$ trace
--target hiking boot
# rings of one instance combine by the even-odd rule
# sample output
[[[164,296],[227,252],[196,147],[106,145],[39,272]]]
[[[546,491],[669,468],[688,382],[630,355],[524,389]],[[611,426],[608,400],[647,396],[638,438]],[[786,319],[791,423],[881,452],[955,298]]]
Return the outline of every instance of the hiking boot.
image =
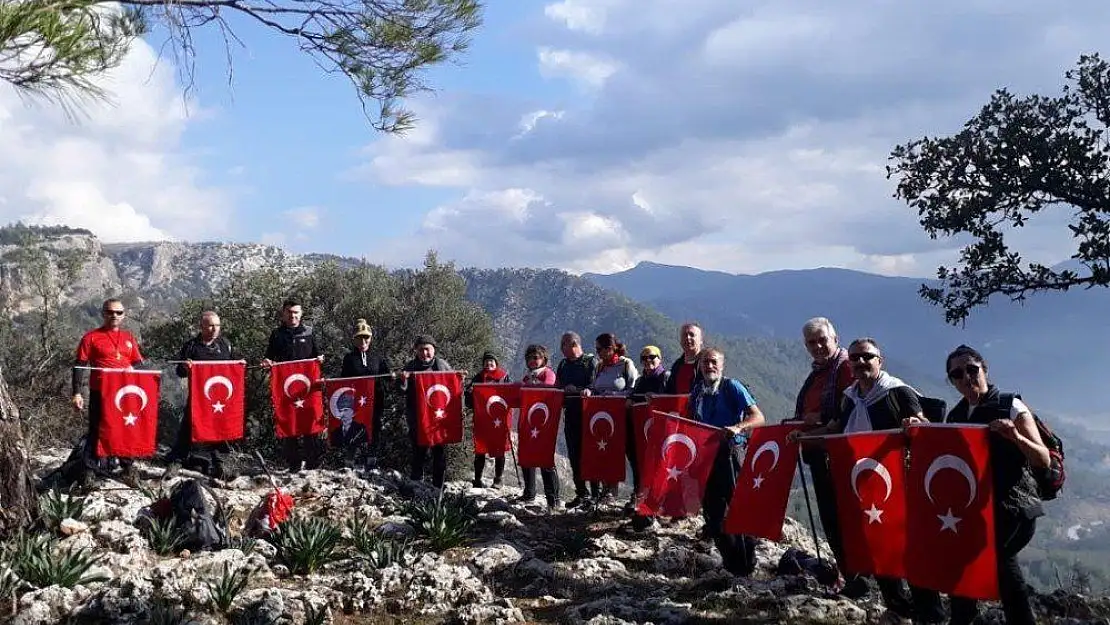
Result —
[[[633,515],[631,521],[631,529],[635,532],[643,532],[658,527],[657,523],[653,517],[641,515]]]
[[[501,478],[499,477],[498,477],[493,480],[492,485],[493,488],[498,489],[502,487],[503,483]]]
[[[483,481],[480,479],[473,479],[472,484],[473,488],[485,488]]]
[[[548,513],[556,513],[564,511],[565,509],[562,501],[551,497],[550,496],[547,500]]]
[[[870,593],[870,588],[865,577],[861,576],[854,576],[848,579],[839,592],[840,595],[846,598],[858,600],[867,597]]]
[[[573,509],[581,507],[589,504],[589,497],[579,494],[576,497],[566,504],[566,509]]]
[[[518,497],[516,501],[522,505],[527,505],[534,504],[538,494],[532,493],[524,493]]]

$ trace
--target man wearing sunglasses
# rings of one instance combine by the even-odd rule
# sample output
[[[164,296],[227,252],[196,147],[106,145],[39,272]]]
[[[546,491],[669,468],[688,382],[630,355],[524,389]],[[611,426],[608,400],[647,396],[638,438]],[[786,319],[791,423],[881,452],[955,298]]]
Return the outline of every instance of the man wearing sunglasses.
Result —
[[[137,482],[137,474],[131,461],[97,457],[97,446],[101,416],[101,399],[99,389],[99,373],[95,368],[133,368],[142,364],[143,359],[137,340],[130,332],[122,328],[125,316],[125,308],[121,300],[113,298],[104,301],[101,308],[102,324],[84,335],[77,348],[72,378],[72,404],[78,413],[84,410],[85,402],[82,390],[88,388],[88,427],[84,450],[85,464],[84,482],[88,483],[92,481],[96,472],[102,472],[116,462],[124,469],[123,481],[130,483]],[[91,371],[83,367],[93,367]]]

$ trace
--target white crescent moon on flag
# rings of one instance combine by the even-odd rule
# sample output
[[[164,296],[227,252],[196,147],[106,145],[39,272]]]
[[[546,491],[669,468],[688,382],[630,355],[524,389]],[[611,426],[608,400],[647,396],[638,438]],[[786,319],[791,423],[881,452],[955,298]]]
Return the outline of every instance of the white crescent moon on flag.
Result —
[[[649,431],[652,424],[655,418],[656,417],[652,416],[646,419],[643,428],[643,436],[645,441],[649,441]]]
[[[550,415],[549,412],[549,407],[543,402],[536,402],[530,407],[525,419],[529,425],[534,425],[532,421],[532,414],[538,410],[542,412],[544,417],[543,422],[538,427],[542,428],[546,426]]]
[[[487,414],[492,414],[491,409],[493,405],[499,405],[503,407],[508,415],[510,410],[505,399],[498,395],[493,395],[489,397],[486,403],[486,408]]]
[[[148,398],[145,392],[140,386],[134,385],[126,385],[119,389],[114,398],[116,409],[122,412],[121,403],[122,399],[128,395],[137,395],[141,400],[140,412],[144,411],[148,402]]]
[[[612,416],[608,412],[600,411],[592,416],[589,423],[589,432],[596,437],[596,433],[594,431],[594,425],[599,421],[604,421],[608,422],[610,429],[610,439],[615,430],[615,424]]]
[[[884,465],[873,458],[868,457],[859,459],[852,468],[850,476],[851,485],[854,492],[858,499],[862,500],[858,490],[857,479],[859,475],[866,471],[873,471],[883,479],[886,487],[886,492],[883,501],[888,500],[892,492],[892,479],[887,469]]]
[[[697,459],[697,450],[695,442],[688,435],[680,433],[676,433],[670,435],[665,438],[662,444],[660,454],[661,458],[666,456],[667,449],[674,444],[681,444],[687,447],[690,453],[690,459],[682,469],[688,468]]]
[[[233,394],[233,384],[226,376],[213,376],[206,381],[203,388],[203,393],[206,399],[210,399],[210,390],[213,386],[218,385],[225,387],[227,390],[227,398],[230,399]]]
[[[447,404],[451,403],[452,395],[449,389],[444,384],[435,384],[429,387],[425,393],[425,400],[427,405],[431,406],[430,400],[432,396],[437,393],[442,393],[445,395]]]
[[[946,454],[937,457],[930,465],[926,473],[924,484],[926,493],[931,502],[935,503],[931,491],[931,482],[937,473],[944,469],[952,469],[961,474],[967,482],[969,487],[969,497],[967,507],[973,503],[977,494],[977,488],[975,476],[969,464],[963,459],[954,455]]]
[[[338,403],[344,394],[349,392],[353,394],[356,390],[352,387],[345,386],[338,389],[331,394],[329,398],[329,407],[333,416],[340,417],[347,413],[354,413],[353,409],[349,407],[341,410],[339,407]]]
[[[283,391],[286,396],[291,398],[289,391],[291,385],[294,382],[300,381],[304,383],[307,389],[311,389],[311,380],[306,375],[299,373],[294,373],[286,378],[283,385]]]
[[[761,455],[766,452],[769,452],[773,454],[773,463],[767,472],[773,471],[777,466],[780,456],[780,448],[777,442],[773,440],[764,443],[758,448],[752,457],[750,466],[753,471],[755,470],[755,465]]]

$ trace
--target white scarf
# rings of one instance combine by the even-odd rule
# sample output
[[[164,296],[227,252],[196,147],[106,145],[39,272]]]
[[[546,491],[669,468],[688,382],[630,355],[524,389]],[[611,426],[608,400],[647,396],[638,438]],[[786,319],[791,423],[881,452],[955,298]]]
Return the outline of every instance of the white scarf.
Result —
[[[854,383],[844,391],[845,396],[853,401],[853,409],[845,425],[844,433],[862,432],[873,431],[867,408],[885,398],[890,391],[898,387],[909,386],[900,379],[885,372],[881,371],[872,388],[864,398],[859,396],[858,382]]]

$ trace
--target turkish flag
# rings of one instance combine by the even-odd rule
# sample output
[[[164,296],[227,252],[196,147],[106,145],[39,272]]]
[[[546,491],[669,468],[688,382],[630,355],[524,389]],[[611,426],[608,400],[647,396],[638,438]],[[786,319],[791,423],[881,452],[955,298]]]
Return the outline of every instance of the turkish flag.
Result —
[[[555,451],[564,397],[562,389],[522,386],[520,390],[520,416],[518,420],[518,460],[521,468],[551,468],[555,466]]]
[[[666,415],[660,413],[667,413],[676,416],[685,416],[689,396],[671,394],[669,395],[652,395],[648,402],[633,405],[632,418],[636,439],[636,456],[641,476],[650,476],[654,474],[655,467],[659,460],[659,452],[662,441],[662,426],[656,427],[656,422],[661,422]],[[648,488],[648,479],[641,479],[641,494]]]
[[[329,418],[329,430],[349,429],[353,423],[361,424],[365,429],[367,443],[372,439],[372,426],[376,397],[375,378],[371,375],[341,378],[325,378],[326,407]]]
[[[317,359],[304,359],[277,363],[274,363],[270,371],[271,387],[271,397],[274,411],[275,429],[277,438],[286,438],[318,434],[325,429],[324,409],[321,390],[314,385],[321,378],[320,363]]]
[[[652,410],[668,413],[681,417],[687,417],[687,411],[689,395],[685,394],[660,394],[656,395],[652,395],[649,401]]]
[[[100,421],[96,446],[98,457],[140,458],[153,456],[156,450],[157,421],[159,404],[160,372],[150,371],[111,369],[100,369]]]
[[[194,361],[189,371],[189,403],[191,423],[191,438],[193,443],[213,443],[238,440],[244,438],[245,406],[245,361]]]
[[[428,447],[457,443],[463,439],[462,410],[463,394],[461,372],[454,371],[444,372],[424,372],[412,374],[409,382],[415,384],[417,415],[417,441],[419,446]]]
[[[775,541],[781,540],[783,522],[798,459],[798,443],[787,441],[787,434],[798,428],[798,424],[785,423],[752,428],[742,468],[741,466],[724,525],[724,531],[730,534],[759,536]]]
[[[647,487],[642,498],[637,504],[637,512],[648,516],[661,515],[681,517],[699,513],[707,482],[722,440],[722,429],[687,419],[655,413],[660,417],[651,427],[659,427],[659,432],[650,434],[650,445],[659,440],[658,450],[648,450],[657,454],[658,458],[652,473],[643,475]]]
[[[843,569],[849,573],[905,578],[907,512],[906,508],[905,436],[899,431],[877,431],[831,436],[825,439],[835,493],[844,553]]]
[[[926,424],[909,427],[910,468],[907,478],[907,545],[906,578],[911,584],[956,596],[984,600],[999,599],[993,503],[992,474],[989,451],[989,430],[984,426],[969,425]]]
[[[626,414],[627,399],[622,396],[591,396],[582,399],[582,409],[583,423],[581,442],[581,475],[584,480],[613,484],[623,481],[626,475],[625,462],[626,430],[627,419]]]
[[[475,454],[502,457],[511,445],[510,435],[512,424],[512,409],[518,407],[520,402],[520,383],[477,383],[472,385],[473,409],[474,414],[473,437]]]

